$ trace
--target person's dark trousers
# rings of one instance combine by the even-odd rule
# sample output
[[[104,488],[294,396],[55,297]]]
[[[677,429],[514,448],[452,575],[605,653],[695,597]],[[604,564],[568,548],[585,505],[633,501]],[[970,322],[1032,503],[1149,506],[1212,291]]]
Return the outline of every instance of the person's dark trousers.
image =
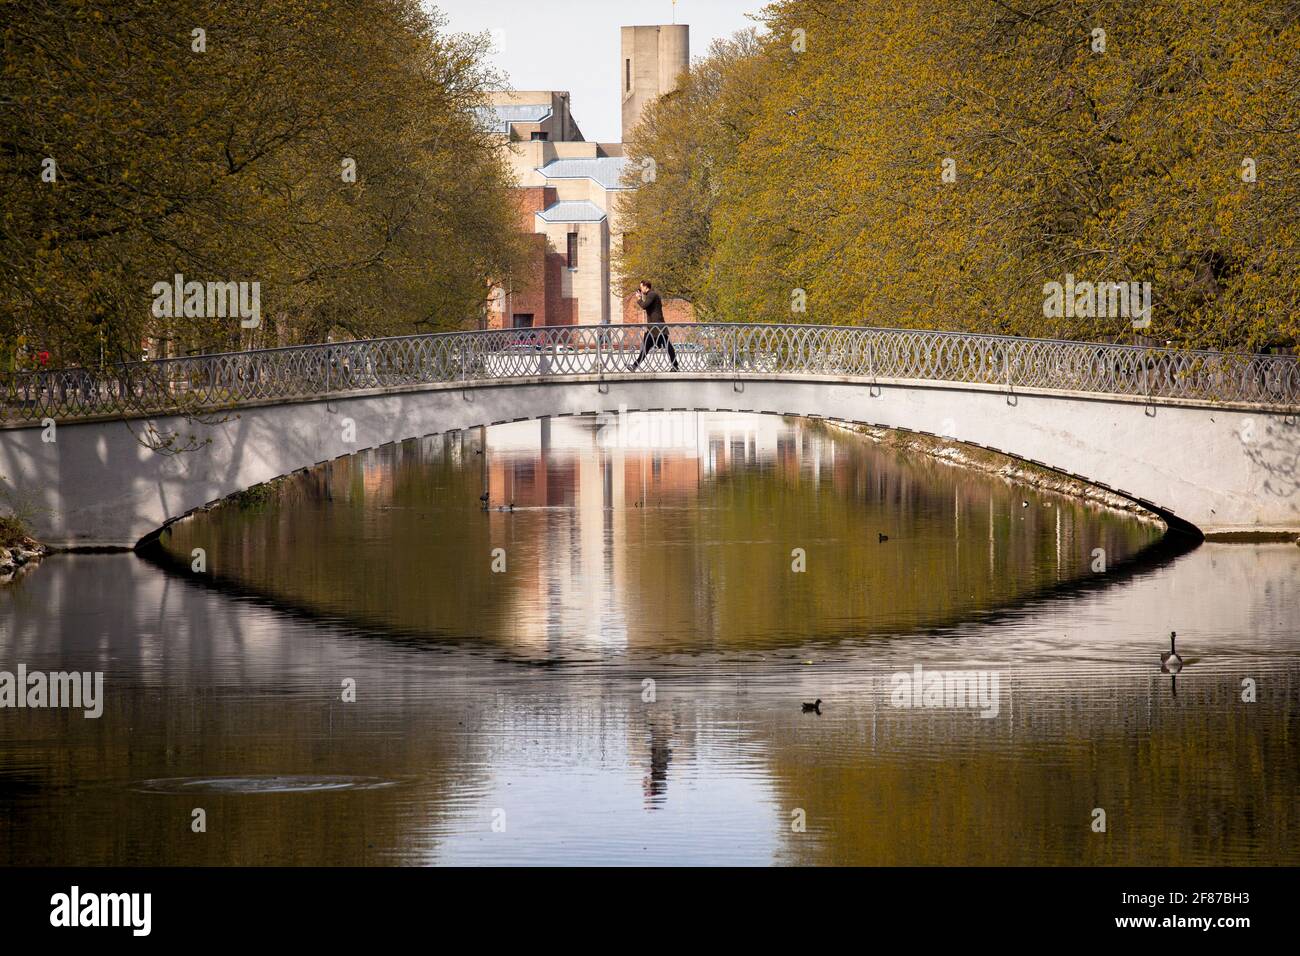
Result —
[[[679,371],[679,366],[674,347],[670,340],[667,328],[663,325],[656,323],[649,326],[644,336],[639,356],[632,364],[631,369],[635,370],[645,360],[651,348],[666,348],[671,364],[672,370]]]

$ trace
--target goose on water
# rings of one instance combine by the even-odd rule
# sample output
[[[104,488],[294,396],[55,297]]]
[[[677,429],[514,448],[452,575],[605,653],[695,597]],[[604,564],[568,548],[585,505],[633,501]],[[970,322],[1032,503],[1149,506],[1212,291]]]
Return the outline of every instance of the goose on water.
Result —
[[[1176,632],[1171,631],[1170,636],[1170,651],[1161,653],[1162,670],[1174,674],[1178,673],[1183,667],[1183,659],[1177,654],[1175,644],[1176,636]]]

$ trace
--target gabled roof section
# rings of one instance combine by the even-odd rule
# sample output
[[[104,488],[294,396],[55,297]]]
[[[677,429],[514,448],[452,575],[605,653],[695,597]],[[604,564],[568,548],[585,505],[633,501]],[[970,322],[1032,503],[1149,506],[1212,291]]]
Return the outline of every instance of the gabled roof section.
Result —
[[[595,181],[606,189],[620,189],[629,188],[622,185],[621,179],[629,160],[625,157],[596,157],[590,158],[556,159],[539,168],[538,172],[549,179],[568,179],[587,178]]]
[[[537,123],[545,121],[552,115],[551,104],[543,104],[493,105],[476,108],[475,113],[489,130],[493,132],[509,135],[514,123]]]
[[[570,223],[585,222],[598,222],[606,218],[606,212],[590,201],[560,201],[535,214],[546,222]]]

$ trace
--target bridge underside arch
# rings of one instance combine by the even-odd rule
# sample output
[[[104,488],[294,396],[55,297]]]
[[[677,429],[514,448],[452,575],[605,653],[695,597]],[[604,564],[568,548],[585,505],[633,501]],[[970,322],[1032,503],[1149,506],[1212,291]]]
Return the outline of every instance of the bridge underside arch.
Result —
[[[1061,392],[1001,390],[993,387],[824,377],[800,380],[667,374],[610,377],[602,382],[577,377],[398,389],[317,400],[244,407],[197,421],[181,417],[152,419],[154,433],[190,450],[162,453],[147,446],[145,422],[110,421],[62,424],[54,442],[44,441],[39,427],[0,431],[0,466],[39,537],[55,547],[133,547],[173,519],[259,483],[375,446],[451,431],[537,418],[631,410],[733,411],[826,418],[943,436],[981,446],[1105,487],[1160,514],[1172,527],[1194,533],[1281,532],[1300,530],[1300,430],[1294,417],[1246,407],[1212,407]]]

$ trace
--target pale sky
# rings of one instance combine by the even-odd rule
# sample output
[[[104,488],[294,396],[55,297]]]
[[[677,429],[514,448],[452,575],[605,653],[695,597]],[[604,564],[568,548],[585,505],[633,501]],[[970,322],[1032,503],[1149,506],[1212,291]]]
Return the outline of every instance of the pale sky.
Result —
[[[492,32],[497,48],[491,64],[508,74],[511,87],[520,90],[570,90],[572,112],[587,140],[616,143],[621,137],[620,64],[620,26],[675,22],[672,0],[425,0],[426,4],[445,13],[450,32]],[[745,14],[758,13],[767,0],[677,0],[676,22],[690,25],[691,58],[703,55],[714,38],[725,37],[754,24]]]

